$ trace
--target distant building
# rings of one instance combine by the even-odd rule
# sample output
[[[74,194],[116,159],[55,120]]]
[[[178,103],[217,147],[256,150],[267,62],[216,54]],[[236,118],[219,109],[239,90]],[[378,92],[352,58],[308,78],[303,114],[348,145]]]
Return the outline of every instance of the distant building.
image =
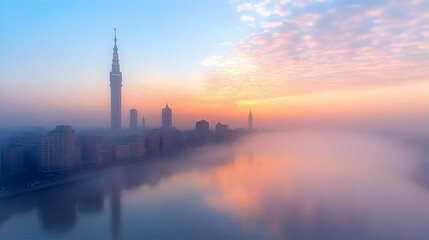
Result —
[[[55,150],[55,140],[54,136],[50,135],[45,136],[41,137],[40,155],[40,170],[44,171],[60,169],[65,164],[61,164],[57,158],[56,159]]]
[[[141,123],[142,125],[141,126],[143,130],[146,126],[145,123],[145,119],[143,115],[142,117]]]
[[[116,162],[122,162],[134,160],[142,160],[146,152],[145,137],[143,136],[129,136],[125,138],[118,139],[104,146],[102,154],[103,156],[103,160],[104,162],[104,157],[113,163]]]
[[[40,166],[42,171],[47,171],[64,170],[74,168],[80,165],[80,148],[76,146],[75,141],[75,133],[71,126],[57,126],[49,135],[41,137],[41,147],[40,151],[41,157],[41,162]]]
[[[213,134],[209,129],[209,125],[207,121],[203,120],[196,122],[196,126],[195,130],[190,130],[186,131],[182,134],[185,138],[185,143],[184,145],[197,147],[195,146],[202,146],[207,144],[210,142],[214,142],[215,139]]]
[[[148,153],[154,156],[155,156],[160,154],[160,135],[158,131],[152,131],[150,135],[147,138],[146,144],[146,148],[148,151]]]
[[[103,158],[102,154],[103,148],[103,138],[100,136],[83,136],[78,138],[78,142],[81,149],[81,160],[83,165],[92,165],[99,166],[103,164]]]
[[[121,96],[122,78],[122,74],[120,71],[120,67],[119,63],[117,43],[116,34],[116,27],[115,29],[115,33],[112,64],[112,69],[110,73],[111,100],[111,130],[121,130]]]
[[[116,156],[115,158],[117,162],[119,162],[126,161],[131,159],[131,149],[130,145],[121,143],[121,144],[114,145],[115,154]]]
[[[23,148],[21,145],[17,144],[13,144],[6,146],[2,147],[1,152],[0,169],[0,173],[10,174],[11,173],[18,173],[22,171],[23,171]]]
[[[137,123],[138,116],[137,111],[136,109],[130,109],[130,129],[133,129],[134,130],[138,128]]]
[[[217,142],[221,142],[225,141],[229,139],[229,134],[228,125],[218,122],[216,125],[215,136],[216,136],[216,140]]]
[[[248,116],[248,127],[249,131],[252,131],[253,129],[253,118],[251,108]]]
[[[25,171],[31,172],[35,172],[39,171],[40,167],[40,137],[31,137],[29,138],[25,138],[21,141],[24,153],[24,167]]]
[[[205,120],[199,120],[201,121],[197,121],[195,125],[195,129],[198,133],[205,134],[209,134],[209,123]]]
[[[102,152],[102,161],[103,165],[108,165],[112,164],[116,161],[115,157],[115,150],[113,146],[111,145],[103,145]]]
[[[179,149],[179,139],[175,134],[167,133],[161,135],[160,143],[160,147],[161,153],[166,154],[172,153],[178,151]]]
[[[128,139],[128,143],[130,146],[131,156],[131,160],[142,160],[142,159],[144,156],[146,151],[145,146],[145,137],[143,136],[133,136]]]
[[[162,129],[167,130],[171,129],[172,127],[172,109],[169,108],[168,104],[166,104],[166,107],[162,109]]]

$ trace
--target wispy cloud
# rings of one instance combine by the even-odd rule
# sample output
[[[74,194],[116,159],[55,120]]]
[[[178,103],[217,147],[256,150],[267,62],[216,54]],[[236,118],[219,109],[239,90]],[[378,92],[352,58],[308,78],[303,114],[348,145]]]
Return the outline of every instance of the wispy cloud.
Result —
[[[236,7],[238,12],[249,11],[254,11],[263,17],[267,17],[273,15],[286,16],[290,13],[287,9],[283,8],[284,3],[285,4],[289,2],[287,1],[281,1],[275,4],[273,8],[269,8],[272,3],[272,1],[270,0],[266,0],[256,3],[244,2]]]
[[[220,64],[222,59],[225,57],[222,56],[210,56],[206,58],[201,61],[200,62],[201,65],[209,66],[216,65],[216,66]]]
[[[277,21],[273,22],[265,22],[261,24],[262,28],[274,28],[282,26],[284,24],[280,21]]]
[[[241,19],[242,21],[247,22],[251,22],[255,20],[255,18],[251,16],[243,15],[242,14]]]
[[[237,5],[237,12],[257,13],[262,17],[254,21],[260,27],[243,39],[238,46],[231,54],[212,61],[214,68],[207,76],[207,87],[222,97],[240,99],[257,99],[283,97],[290,94],[346,88],[383,86],[414,81],[427,81],[429,74],[428,66],[429,32],[429,4],[425,1],[389,1],[385,0],[375,1],[366,0],[356,3],[331,0],[324,1],[320,0],[290,1],[284,0],[276,1],[265,0],[258,2],[242,2]],[[281,14],[287,11],[291,14]]]

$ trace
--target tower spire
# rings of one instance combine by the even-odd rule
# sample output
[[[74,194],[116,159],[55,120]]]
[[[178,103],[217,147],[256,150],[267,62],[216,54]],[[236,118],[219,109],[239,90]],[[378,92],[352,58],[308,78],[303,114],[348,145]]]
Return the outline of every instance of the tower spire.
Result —
[[[114,46],[113,50],[114,50],[113,54],[112,65],[112,72],[115,73],[119,73],[120,71],[119,60],[117,44],[116,29],[115,27],[114,29]]]
[[[117,55],[117,41],[116,32],[116,28],[114,28],[114,40],[115,46],[114,44],[114,49]]]

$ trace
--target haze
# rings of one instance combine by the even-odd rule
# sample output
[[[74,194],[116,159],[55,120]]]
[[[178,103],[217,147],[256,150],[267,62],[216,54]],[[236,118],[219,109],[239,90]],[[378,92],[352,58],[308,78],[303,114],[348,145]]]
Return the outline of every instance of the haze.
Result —
[[[428,80],[429,6],[427,1],[275,1],[159,1],[121,1],[121,5],[114,1],[0,1],[0,30],[2,34],[0,41],[0,127],[41,126],[51,128],[62,123],[81,128],[96,127],[106,129],[109,125],[109,75],[112,51],[113,27],[118,28],[118,43],[123,79],[123,120],[128,123],[128,109],[134,108],[146,117],[147,127],[160,127],[160,110],[167,102],[174,110],[174,125],[181,129],[191,128],[196,120],[204,118],[213,123],[220,121],[229,123],[231,127],[244,127],[249,107],[257,114],[254,126],[275,128],[331,126],[343,125],[366,128],[370,125],[428,134],[429,108],[429,84]]]
[[[143,165],[117,169],[112,173],[83,181],[4,200],[0,206],[0,237],[26,239],[73,239],[78,238],[95,239],[134,239],[139,238],[162,239],[168,238],[255,239],[265,238],[298,239],[384,239],[389,238],[426,239],[428,235],[429,209],[427,146],[428,142],[387,137],[382,134],[345,133],[329,131],[290,131],[286,132],[253,135],[231,145],[209,146],[181,156],[167,159],[147,162]],[[18,226],[30,222],[24,231]]]

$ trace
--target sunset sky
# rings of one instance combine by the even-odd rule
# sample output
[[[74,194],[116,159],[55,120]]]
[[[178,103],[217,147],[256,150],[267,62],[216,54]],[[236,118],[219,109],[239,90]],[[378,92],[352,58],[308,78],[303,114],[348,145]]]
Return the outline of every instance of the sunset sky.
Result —
[[[280,128],[309,124],[374,125],[392,127],[416,127],[414,131],[429,131],[429,35],[429,1],[423,0],[348,0],[275,0],[241,1],[237,0],[171,1],[56,1],[0,0],[0,127],[42,126],[51,128],[56,125],[67,124],[78,127],[94,127],[107,128],[110,123],[110,98],[109,75],[113,50],[113,27],[117,28],[120,65],[123,76],[122,103],[122,127],[129,127],[129,108],[137,108],[140,119],[143,114],[149,127],[159,127],[161,123],[161,109],[167,102],[173,110],[173,125],[181,129],[192,128],[196,120],[207,119],[212,127],[219,121],[238,127],[246,127],[248,111],[252,108],[255,128],[275,127]]]

